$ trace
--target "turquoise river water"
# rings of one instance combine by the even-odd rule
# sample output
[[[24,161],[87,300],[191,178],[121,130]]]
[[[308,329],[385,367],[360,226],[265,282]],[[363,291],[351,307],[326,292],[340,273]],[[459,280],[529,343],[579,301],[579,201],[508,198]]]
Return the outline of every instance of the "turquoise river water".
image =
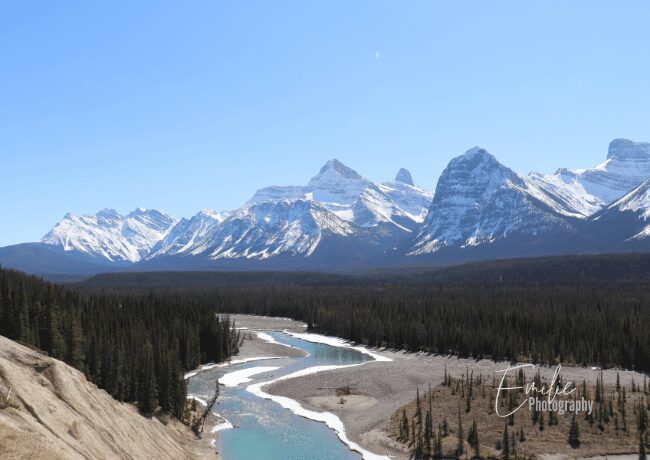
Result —
[[[339,440],[336,433],[323,423],[303,418],[282,407],[277,403],[254,395],[246,390],[247,385],[271,380],[312,366],[359,364],[373,358],[356,350],[308,342],[278,331],[264,331],[279,342],[299,348],[307,352],[310,356],[257,361],[206,370],[191,377],[188,382],[188,393],[206,401],[212,396],[216,379],[234,371],[259,366],[279,367],[279,369],[250,377],[252,381],[235,387],[221,387],[221,392],[214,411],[233,424],[234,428],[220,431],[216,448],[225,460],[360,460],[361,455],[351,450]]]

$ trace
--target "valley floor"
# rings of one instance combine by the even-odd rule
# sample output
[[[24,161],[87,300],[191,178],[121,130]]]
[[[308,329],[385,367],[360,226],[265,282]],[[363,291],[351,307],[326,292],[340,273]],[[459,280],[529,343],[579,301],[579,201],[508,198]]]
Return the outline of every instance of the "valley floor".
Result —
[[[452,357],[382,350],[377,353],[393,361],[373,361],[360,366],[337,369],[287,380],[264,388],[266,392],[295,399],[308,409],[333,412],[344,422],[349,438],[372,452],[405,459],[409,457],[403,446],[388,435],[388,426],[391,415],[403,406],[414,400],[416,387],[423,391],[430,385],[434,387],[443,383],[446,367],[448,374],[459,376],[467,371],[492,376],[496,371],[507,368],[507,363],[484,360],[461,359]],[[306,326],[302,323],[283,319],[235,315],[237,326],[260,330],[265,329],[299,331],[304,332]],[[548,445],[548,452],[554,459],[569,456],[589,456],[622,453],[616,449],[616,441],[609,443],[605,453],[586,448],[573,452],[563,439],[562,445]],[[600,374],[600,370],[588,368],[563,366],[562,371],[563,380],[579,383],[584,379],[594,382]],[[633,377],[638,385],[643,382],[643,376],[634,372],[620,371],[621,381],[627,385]],[[602,374],[606,385],[613,385],[616,381],[616,370],[606,370]],[[259,356],[266,355],[255,348],[254,342],[246,343],[242,351]],[[556,367],[541,367],[541,374],[550,379]],[[351,387],[351,395],[337,395],[336,390],[347,386]],[[495,416],[495,425],[502,429],[502,419]],[[454,414],[449,414],[450,423],[455,422]],[[261,347],[267,345],[257,343]]]

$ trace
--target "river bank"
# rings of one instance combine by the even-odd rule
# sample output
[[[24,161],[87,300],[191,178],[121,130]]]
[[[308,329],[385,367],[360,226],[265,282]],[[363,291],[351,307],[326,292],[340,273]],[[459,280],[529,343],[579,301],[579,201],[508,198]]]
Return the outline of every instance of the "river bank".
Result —
[[[387,361],[371,361],[359,366],[331,370],[284,380],[264,387],[264,391],[273,395],[288,397],[297,401],[307,410],[331,412],[343,420],[348,438],[373,453],[400,458],[408,458],[408,454],[401,445],[388,436],[386,428],[391,414],[413,400],[416,387],[423,388],[442,384],[446,367],[448,374],[459,375],[468,371],[489,376],[507,367],[508,363],[485,360],[478,360],[386,350],[371,350]],[[290,320],[239,315],[234,317],[238,326],[265,329],[286,330],[299,333],[305,330],[304,324]],[[580,382],[584,379],[592,381],[602,374],[598,369],[564,366],[562,370],[563,380]],[[638,384],[643,381],[643,376],[634,372],[620,371],[621,380],[628,383],[633,377]],[[607,370],[602,373],[605,384],[613,384],[616,380],[616,370]],[[541,374],[550,378],[556,367],[540,367]],[[336,389],[350,387],[352,394],[343,396],[336,393]],[[256,353],[257,344],[253,342],[249,346],[249,352]]]

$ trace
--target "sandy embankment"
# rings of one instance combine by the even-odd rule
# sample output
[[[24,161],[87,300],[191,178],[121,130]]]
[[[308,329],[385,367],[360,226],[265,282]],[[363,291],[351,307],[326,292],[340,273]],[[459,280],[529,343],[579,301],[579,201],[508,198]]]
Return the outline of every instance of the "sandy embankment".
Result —
[[[189,428],[171,417],[162,419],[142,417],[133,405],[116,401],[107,393],[86,380],[83,374],[60,361],[50,358],[6,338],[0,336],[0,459],[80,459],[89,458],[100,459],[117,458],[148,459],[152,458],[167,459],[215,458],[214,451],[206,440],[197,440]]]
[[[370,362],[364,365],[333,370],[286,380],[264,387],[264,392],[297,400],[305,409],[332,412],[344,422],[348,437],[373,453],[389,455],[399,458],[408,458],[402,447],[390,439],[384,430],[392,413],[414,399],[416,386],[424,390],[428,385],[435,386],[443,382],[445,366],[450,374],[457,376],[468,370],[476,375],[481,374],[488,376],[507,367],[507,363],[484,360],[473,360],[423,354],[372,350],[393,361],[379,362]],[[289,330],[295,332],[304,332],[304,324],[288,320],[258,317],[236,316],[238,326],[263,329]],[[581,382],[583,378],[592,381],[600,374],[599,370],[563,366],[563,380]],[[633,375],[637,383],[644,381],[642,375],[631,372],[621,372],[621,380],[629,382]],[[607,370],[602,372],[606,384],[615,384],[616,370]],[[335,396],[335,389],[350,385],[353,395]],[[556,368],[542,367],[540,373],[550,378]]]

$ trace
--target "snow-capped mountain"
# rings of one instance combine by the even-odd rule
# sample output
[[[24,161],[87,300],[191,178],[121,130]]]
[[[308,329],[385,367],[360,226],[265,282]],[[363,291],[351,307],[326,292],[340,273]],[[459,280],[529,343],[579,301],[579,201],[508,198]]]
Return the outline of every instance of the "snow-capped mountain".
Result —
[[[451,161],[440,177],[428,215],[414,239],[411,255],[434,253],[444,247],[469,247],[488,244],[515,234],[523,233],[534,237],[567,224],[567,210],[533,184],[500,163],[484,149],[475,147]]]
[[[332,235],[348,236],[354,233],[353,227],[314,201],[302,200],[277,200],[263,202],[243,207],[236,211],[220,225],[212,236],[212,246],[205,254],[211,259],[233,258],[264,259],[282,254],[311,256],[317,248],[322,239]]]
[[[203,253],[209,248],[212,243],[215,234],[220,224],[231,214],[228,212],[218,212],[207,209],[203,209],[190,219],[183,218],[174,225],[168,232],[165,237],[156,244],[147,258],[151,258],[163,255],[173,255],[180,254],[195,255]]]
[[[391,225],[403,232],[409,232],[419,223],[423,221],[432,197],[431,193],[413,185],[411,175],[405,170],[400,170],[399,177],[406,177],[410,184],[401,180],[380,184],[371,181],[334,158],[327,162],[306,186],[274,186],[262,188],[256,192],[247,204],[252,204],[268,201],[304,199],[315,201],[343,220],[361,227],[373,227],[379,225]]]
[[[608,153],[606,161],[593,168],[572,171],[565,169],[559,169],[554,175],[543,175],[535,172],[529,175],[530,180],[549,193],[566,202],[568,206],[585,217],[589,216],[621,197],[650,177],[650,143],[640,142],[635,142],[625,139],[615,139],[609,145]]]
[[[301,255],[308,258],[324,240],[331,236],[346,237],[355,234],[363,233],[362,229],[379,227],[383,230],[377,232],[378,238],[394,240],[396,234],[410,232],[424,218],[432,197],[431,193],[413,185],[410,173],[402,168],[398,177],[406,177],[410,184],[398,180],[382,184],[373,183],[336,159],[327,162],[306,186],[272,186],[261,189],[240,209],[228,214],[204,211],[189,219],[182,219],[154,249],[147,259],[165,256],[183,255],[202,256],[213,260],[242,258],[253,259],[264,259],[280,255]]]
[[[77,251],[94,257],[106,259],[113,262],[125,261],[132,262],[137,262],[148,256],[154,246],[163,239],[169,230],[176,222],[174,218],[157,210],[149,210],[138,208],[124,217],[112,209],[105,209],[94,215],[77,216],[69,213],[48,233],[41,239],[42,243],[58,246],[67,251]]]
[[[439,179],[435,194],[415,186],[410,173],[401,168],[393,181],[379,183],[368,179],[337,160],[329,160],[306,185],[265,187],[257,191],[241,208],[223,213],[205,209],[194,216],[177,220],[159,211],[138,208],[124,217],[110,208],[88,216],[67,215],[39,242],[0,248],[0,263],[33,272],[75,274],[75,266],[92,273],[125,266],[155,270],[211,268],[335,269],[342,267],[419,263],[424,260],[445,262],[534,255],[621,251],[645,251],[650,249],[650,144],[617,139],[610,143],[607,160],[593,169],[570,171],[563,169],[552,175],[532,173],[523,177],[502,164],[486,150],[476,147],[451,160]]]

